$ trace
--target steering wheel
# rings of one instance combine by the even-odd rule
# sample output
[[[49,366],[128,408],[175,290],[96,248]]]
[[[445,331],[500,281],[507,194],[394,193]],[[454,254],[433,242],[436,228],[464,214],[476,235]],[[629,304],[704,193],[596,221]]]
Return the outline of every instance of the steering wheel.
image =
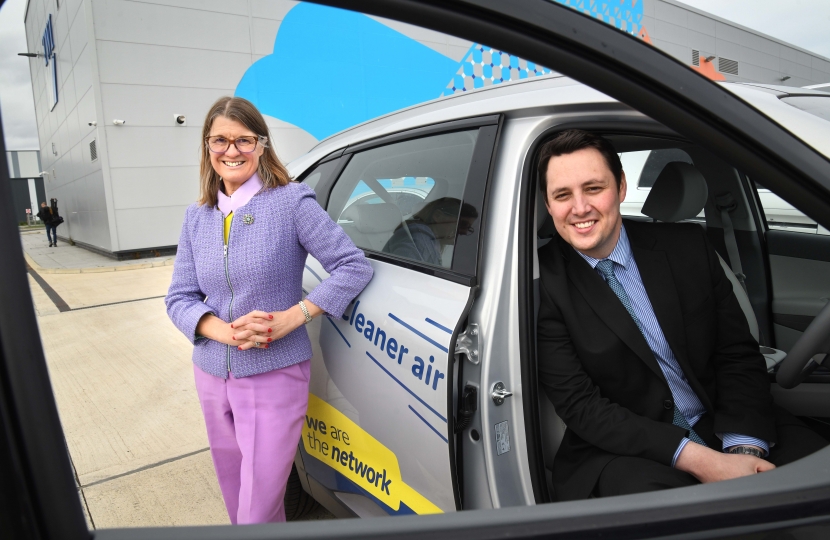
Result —
[[[800,384],[823,360],[827,358],[826,354],[830,352],[830,302],[828,302],[810,324],[781,363],[777,372],[776,381],[782,388],[789,389],[793,388]],[[816,355],[823,357],[813,360]]]

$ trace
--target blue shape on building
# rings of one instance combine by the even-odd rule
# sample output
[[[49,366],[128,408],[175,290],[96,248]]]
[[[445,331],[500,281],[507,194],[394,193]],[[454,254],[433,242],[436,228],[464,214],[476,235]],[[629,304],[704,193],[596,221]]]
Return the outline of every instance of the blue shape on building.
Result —
[[[553,0],[555,1],[603,21],[619,29],[629,33],[636,34],[642,29],[644,13],[644,0]]]
[[[384,114],[441,96],[460,68],[458,62],[362,14],[314,4],[301,3],[290,10],[280,25],[272,54],[257,61],[249,68],[236,88],[235,95],[252,101],[263,113],[300,127],[319,140],[359,123]],[[302,76],[289,75],[284,67],[288,64],[301,66]]]

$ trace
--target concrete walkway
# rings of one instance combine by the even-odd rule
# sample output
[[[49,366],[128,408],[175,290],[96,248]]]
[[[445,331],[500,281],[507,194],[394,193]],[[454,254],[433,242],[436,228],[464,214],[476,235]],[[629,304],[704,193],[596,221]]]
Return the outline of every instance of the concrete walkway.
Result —
[[[171,258],[120,263],[69,245],[49,249],[44,234],[20,233],[30,270],[29,281],[53,388],[82,501],[91,528],[224,524],[229,522],[213,469],[202,415],[193,382],[192,345],[168,320],[163,302],[172,274]],[[311,519],[325,519],[332,516],[321,508]]]
[[[100,254],[60,241],[57,247],[49,247],[48,240],[44,229],[34,230],[22,227],[20,236],[27,261],[39,274],[108,272],[152,268],[162,266],[169,266],[173,264],[174,256],[167,256],[148,259],[140,259],[125,261],[117,261]]]

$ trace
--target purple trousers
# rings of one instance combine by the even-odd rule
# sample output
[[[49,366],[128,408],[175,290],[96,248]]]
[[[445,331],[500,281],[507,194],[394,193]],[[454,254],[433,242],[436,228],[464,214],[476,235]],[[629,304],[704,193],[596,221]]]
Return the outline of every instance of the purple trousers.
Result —
[[[288,367],[249,377],[224,379],[208,374],[194,365],[196,388],[204,415],[213,462],[230,520],[234,524],[247,524],[285,521],[284,497],[288,479],[301,435],[302,423],[307,409],[310,361],[305,361]]]

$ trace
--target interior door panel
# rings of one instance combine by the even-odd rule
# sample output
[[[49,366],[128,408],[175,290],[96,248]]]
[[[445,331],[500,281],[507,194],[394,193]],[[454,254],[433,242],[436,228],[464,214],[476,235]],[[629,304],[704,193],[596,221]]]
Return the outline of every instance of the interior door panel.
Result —
[[[830,297],[830,236],[775,230],[770,230],[766,234],[772,284],[773,301],[772,306],[775,338],[778,349],[788,351],[818,313],[828,301]]]

